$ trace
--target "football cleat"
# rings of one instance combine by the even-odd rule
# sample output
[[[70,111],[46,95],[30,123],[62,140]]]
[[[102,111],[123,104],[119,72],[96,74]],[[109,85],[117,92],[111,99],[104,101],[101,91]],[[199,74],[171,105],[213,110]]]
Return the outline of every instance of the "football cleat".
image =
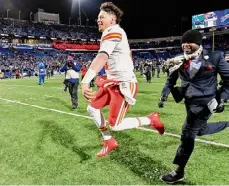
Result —
[[[179,183],[184,181],[184,174],[179,174],[175,171],[172,171],[171,173],[163,175],[160,177],[160,180],[167,183],[168,184],[172,184]]]
[[[155,112],[151,113],[151,114],[147,116],[150,120],[151,122],[149,126],[150,127],[157,130],[159,134],[163,135],[161,134],[163,134],[165,129],[164,128],[164,124],[161,122],[159,113]]]
[[[119,145],[118,144],[114,137],[112,137],[112,138],[108,140],[104,140],[104,143],[102,148],[100,152],[98,154],[97,152],[97,157],[102,157],[108,155],[111,151],[116,149],[116,147],[117,149]]]

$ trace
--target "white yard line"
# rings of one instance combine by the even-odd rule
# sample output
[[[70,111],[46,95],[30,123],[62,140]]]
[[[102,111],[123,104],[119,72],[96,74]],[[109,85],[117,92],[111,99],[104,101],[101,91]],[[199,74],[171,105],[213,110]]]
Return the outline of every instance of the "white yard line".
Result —
[[[46,95],[43,96],[50,98],[54,98],[54,96]]]
[[[13,103],[22,105],[30,107],[38,108],[38,109],[51,111],[59,113],[73,116],[77,117],[81,117],[89,119],[93,119],[91,117],[79,114],[72,113],[59,110],[53,109],[48,108],[36,105],[33,105],[21,102],[16,100],[12,100],[6,99],[0,97],[0,100]],[[229,144],[218,143],[216,142],[200,139],[197,138],[196,141],[199,142],[211,145],[218,146],[222,147],[229,148]],[[151,132],[157,133],[158,132],[154,130],[141,127],[136,129],[141,130]],[[165,132],[164,135],[170,136],[178,138],[180,138],[180,135]]]
[[[34,86],[24,85],[10,84],[4,84],[0,83],[0,85],[3,85],[9,87],[18,87],[33,88],[45,88],[45,85],[38,85]],[[55,86],[49,87],[47,88],[58,89],[64,89],[61,87],[63,87],[61,83],[59,87],[53,87]]]
[[[28,99],[32,100],[36,100],[38,99],[30,98]]]
[[[40,109],[45,110],[56,112],[63,114],[72,115],[78,117],[83,117],[88,119],[92,119],[91,117],[77,114],[73,113],[71,113],[67,112],[54,109],[52,109],[36,105],[33,105],[25,103],[15,100],[11,100],[5,99],[0,97],[0,101],[1,100],[8,102],[14,103],[26,106],[33,107]]]
[[[216,142],[205,140],[196,138],[195,141],[204,143],[212,145],[224,147],[229,148],[229,144],[218,143]],[[180,135],[175,134],[171,133],[169,133],[165,132],[164,135],[175,137],[180,138]],[[137,128],[140,130],[146,131],[153,132],[157,133],[157,131],[141,127]]]

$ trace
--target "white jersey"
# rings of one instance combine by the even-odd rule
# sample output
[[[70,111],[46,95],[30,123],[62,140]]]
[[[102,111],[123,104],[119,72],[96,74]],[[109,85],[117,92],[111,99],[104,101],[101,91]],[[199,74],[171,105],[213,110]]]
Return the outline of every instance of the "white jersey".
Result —
[[[110,79],[116,80],[122,82],[137,82],[136,75],[135,77],[134,71],[134,67],[130,49],[127,37],[125,31],[117,24],[113,25],[105,30],[102,35],[100,48],[99,52],[103,52],[107,54],[109,57],[108,61],[105,67],[107,78]]]

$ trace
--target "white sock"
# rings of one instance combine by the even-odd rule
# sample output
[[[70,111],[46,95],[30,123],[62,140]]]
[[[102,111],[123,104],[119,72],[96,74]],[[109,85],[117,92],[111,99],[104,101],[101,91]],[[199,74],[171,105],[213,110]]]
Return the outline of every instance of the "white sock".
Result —
[[[111,139],[112,136],[110,134],[108,130],[108,128],[106,124],[106,122],[104,118],[99,109],[96,109],[92,107],[89,105],[88,104],[87,110],[89,114],[93,119],[94,122],[99,129],[104,139],[104,140],[108,140]]]
[[[124,118],[118,125],[111,127],[112,130],[116,131],[129,130],[127,129],[137,128],[141,126],[149,125],[151,122],[149,118],[145,117],[140,117],[136,118]]]

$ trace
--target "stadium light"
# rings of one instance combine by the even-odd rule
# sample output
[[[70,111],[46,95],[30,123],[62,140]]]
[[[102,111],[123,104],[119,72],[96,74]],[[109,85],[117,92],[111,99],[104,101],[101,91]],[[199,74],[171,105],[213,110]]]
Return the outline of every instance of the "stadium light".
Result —
[[[21,10],[19,10],[19,20],[21,20]]]
[[[7,9],[7,20],[9,16],[9,13],[10,9]]]
[[[79,23],[80,26],[81,24],[81,0],[72,0],[72,11],[74,8],[78,1],[78,11],[79,19],[78,17]]]
[[[78,0],[79,14],[79,24],[81,27],[81,0]]]
[[[32,16],[33,12],[30,12],[30,22],[32,22]]]

